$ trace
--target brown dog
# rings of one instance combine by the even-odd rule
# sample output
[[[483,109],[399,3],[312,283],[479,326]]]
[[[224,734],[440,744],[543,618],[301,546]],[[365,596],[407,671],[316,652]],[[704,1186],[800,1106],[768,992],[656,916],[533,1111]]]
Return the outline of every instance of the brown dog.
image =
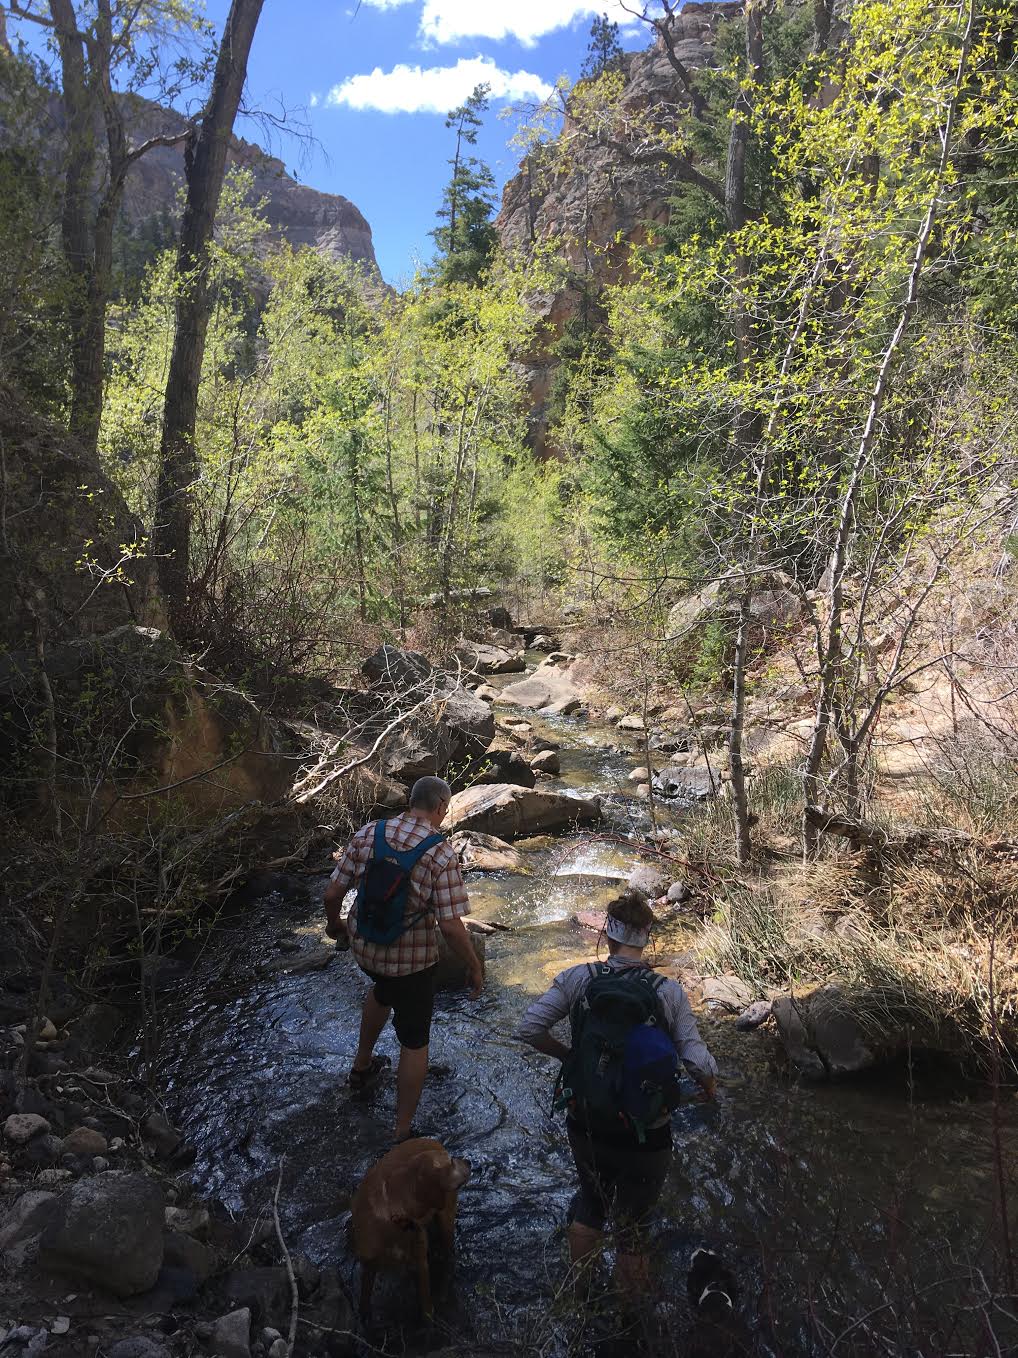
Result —
[[[417,1137],[395,1146],[368,1171],[352,1199],[351,1232],[354,1252],[361,1265],[361,1317],[368,1319],[374,1282],[379,1269],[416,1268],[421,1312],[430,1320],[433,1314],[427,1229],[434,1224],[441,1244],[451,1258],[459,1189],[470,1178],[470,1165],[463,1159],[452,1159],[439,1141]]]

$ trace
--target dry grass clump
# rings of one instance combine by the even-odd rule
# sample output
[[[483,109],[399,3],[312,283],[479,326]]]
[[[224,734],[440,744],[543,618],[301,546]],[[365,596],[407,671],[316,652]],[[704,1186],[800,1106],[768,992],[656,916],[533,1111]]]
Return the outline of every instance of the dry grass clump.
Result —
[[[957,900],[950,915],[937,915],[948,883],[928,867],[899,868],[900,878],[890,888],[892,902],[909,901],[908,909],[891,909],[892,923],[879,893],[851,893],[854,863],[849,859],[798,868],[776,880],[728,885],[719,897],[717,911],[705,929],[703,946],[715,966],[738,975],[762,992],[836,983],[861,1027],[879,1047],[896,1046],[903,1041],[949,1052],[985,1068],[995,1053],[1018,1050],[1018,895],[1012,889],[987,891],[974,879],[967,908]]]

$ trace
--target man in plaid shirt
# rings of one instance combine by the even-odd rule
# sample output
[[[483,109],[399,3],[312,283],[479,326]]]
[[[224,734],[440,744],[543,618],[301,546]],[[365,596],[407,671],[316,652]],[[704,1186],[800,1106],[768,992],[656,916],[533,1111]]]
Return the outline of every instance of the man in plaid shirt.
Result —
[[[362,1088],[388,1064],[388,1058],[374,1055],[374,1047],[391,1014],[401,1050],[397,1074],[396,1141],[408,1138],[425,1080],[439,951],[439,933],[464,963],[473,996],[478,997],[483,983],[483,971],[461,918],[470,910],[456,852],[445,840],[426,851],[412,869],[404,917],[412,921],[394,942],[385,946],[357,937],[356,902],[344,923],[340,915],[347,891],[359,883],[373,855],[377,821],[360,828],[349,843],[326,891],[327,933],[334,938],[348,937],[357,963],[374,983],[363,1004],[358,1050],[348,1079],[354,1089]],[[414,783],[407,811],[385,822],[385,843],[399,852],[410,851],[440,828],[453,793],[442,779],[427,776]]]

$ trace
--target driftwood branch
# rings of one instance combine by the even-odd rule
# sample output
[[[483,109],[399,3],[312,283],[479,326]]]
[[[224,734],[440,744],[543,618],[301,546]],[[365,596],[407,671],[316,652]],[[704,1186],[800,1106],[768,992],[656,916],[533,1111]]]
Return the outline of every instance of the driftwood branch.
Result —
[[[285,1156],[280,1159],[276,1184],[272,1202],[272,1211],[275,1231],[283,1258],[290,1286],[291,1298],[291,1312],[287,1343],[287,1358],[293,1353],[299,1310],[299,1293],[291,1256],[283,1236],[278,1209]]]
[[[985,841],[965,831],[946,826],[926,827],[904,825],[894,830],[813,805],[806,805],[804,815],[807,824],[820,832],[846,839],[856,847],[865,848],[887,853],[904,853],[936,848],[952,850],[972,848],[996,855],[1018,857],[1018,841],[1007,840]]]

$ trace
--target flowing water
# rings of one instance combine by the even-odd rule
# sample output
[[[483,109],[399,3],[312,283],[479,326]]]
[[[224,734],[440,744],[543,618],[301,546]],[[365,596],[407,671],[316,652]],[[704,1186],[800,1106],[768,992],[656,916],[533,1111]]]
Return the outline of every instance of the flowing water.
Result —
[[[723,1070],[716,1106],[688,1102],[674,1117],[676,1154],[654,1243],[667,1331],[658,1352],[674,1353],[684,1328],[685,1264],[692,1246],[706,1243],[721,1251],[741,1282],[743,1311],[764,1353],[1004,1353],[1017,1336],[1012,1317],[978,1305],[982,1276],[993,1286],[998,1201],[989,1102],[960,1094],[923,1097],[900,1076],[878,1083],[806,1087],[785,1078],[769,1033],[734,1034],[728,1022],[707,1016],[701,1026]],[[487,987],[479,1003],[455,994],[439,996],[431,1056],[438,1068],[425,1087],[419,1122],[472,1164],[472,1178],[461,1194],[456,1287],[439,1321],[461,1353],[511,1340],[524,1352],[576,1352],[575,1314],[555,1301],[564,1277],[562,1225],[574,1178],[560,1118],[552,1113],[553,1063],[516,1045],[511,1036],[523,1008],[565,964],[591,957],[595,936],[572,923],[574,912],[601,906],[640,859],[623,836],[643,832],[645,811],[625,781],[640,754],[611,747],[618,736],[561,718],[543,729],[563,745],[561,787],[604,796],[619,843],[581,834],[525,842],[531,875],[476,875],[468,882],[475,914],[512,927],[489,938]],[[320,1264],[340,1264],[353,1282],[343,1228],[351,1192],[383,1146],[393,1118],[394,1082],[384,1078],[370,1095],[353,1097],[346,1086],[365,982],[347,953],[320,972],[253,978],[283,933],[310,950],[324,944],[320,897],[325,883],[293,880],[226,916],[173,1001],[168,1023],[175,1040],[165,1062],[169,1107],[197,1152],[195,1187],[237,1215],[265,1210],[283,1157],[283,1226],[290,1245]],[[407,1288],[391,1281],[377,1298],[389,1324],[414,1346],[414,1307]],[[1018,1151],[1013,1122],[1003,1129],[1005,1157]],[[919,1343],[940,1325],[942,1348]],[[383,1048],[397,1056],[391,1032]]]

